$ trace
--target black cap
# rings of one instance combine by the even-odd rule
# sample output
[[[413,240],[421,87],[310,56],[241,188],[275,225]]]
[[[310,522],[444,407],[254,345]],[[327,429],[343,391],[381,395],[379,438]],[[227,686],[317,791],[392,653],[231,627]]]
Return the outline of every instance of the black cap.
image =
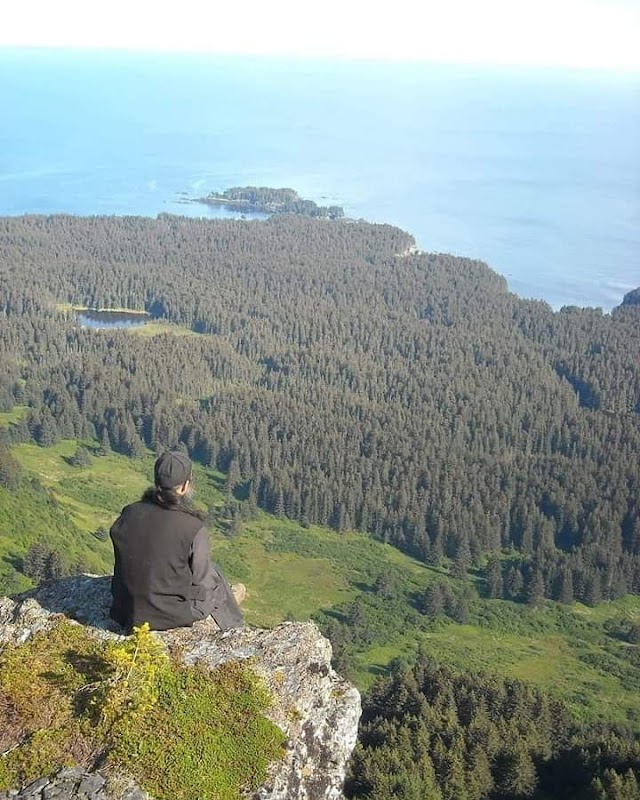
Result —
[[[170,489],[181,485],[191,478],[192,472],[192,462],[185,454],[178,452],[167,451],[160,456],[155,462],[154,471],[155,485],[161,488]]]

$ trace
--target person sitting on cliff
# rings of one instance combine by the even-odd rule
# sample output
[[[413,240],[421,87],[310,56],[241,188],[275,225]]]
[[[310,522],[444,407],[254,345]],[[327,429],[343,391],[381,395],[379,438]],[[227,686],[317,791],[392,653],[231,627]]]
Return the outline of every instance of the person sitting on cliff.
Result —
[[[191,505],[192,483],[192,463],[186,455],[178,452],[165,452],[156,460],[154,470],[155,486],[148,489],[139,501],[125,507],[111,528],[110,532],[115,558],[110,616],[127,630],[147,622],[152,630],[164,630],[181,627],[190,627],[196,621],[211,615],[222,630],[243,626],[243,618],[239,605],[246,591],[241,583],[231,588],[216,565],[210,562],[208,535],[200,513]]]

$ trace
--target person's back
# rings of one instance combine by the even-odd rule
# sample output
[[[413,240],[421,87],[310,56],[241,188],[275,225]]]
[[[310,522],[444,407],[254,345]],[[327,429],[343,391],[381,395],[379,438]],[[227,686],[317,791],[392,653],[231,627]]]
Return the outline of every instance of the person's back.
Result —
[[[112,616],[126,628],[148,622],[151,628],[160,630],[191,625],[193,621],[192,606],[192,573],[189,560],[195,536],[202,527],[202,521],[178,509],[166,509],[151,500],[144,500],[126,507],[111,529],[115,558]]]
[[[231,589],[219,571],[209,560],[208,536],[200,516],[186,500],[191,486],[191,461],[182,453],[165,453],[155,463],[155,487],[148,490],[140,501],[125,507],[110,531],[114,549],[115,562],[113,579],[111,616],[127,629],[146,622],[155,630],[189,626],[210,614],[222,629],[242,626],[242,615]]]

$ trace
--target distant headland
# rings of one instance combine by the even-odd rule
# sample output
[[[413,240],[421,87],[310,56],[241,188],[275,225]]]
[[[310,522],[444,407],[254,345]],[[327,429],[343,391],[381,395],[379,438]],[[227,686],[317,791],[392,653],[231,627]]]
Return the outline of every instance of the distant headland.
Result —
[[[313,201],[301,198],[296,191],[290,188],[276,188],[247,186],[229,188],[222,192],[213,192],[206,196],[192,199],[191,202],[200,203],[213,206],[220,206],[243,213],[286,214],[296,214],[308,217],[336,219],[344,217],[344,210],[339,205],[319,206]]]

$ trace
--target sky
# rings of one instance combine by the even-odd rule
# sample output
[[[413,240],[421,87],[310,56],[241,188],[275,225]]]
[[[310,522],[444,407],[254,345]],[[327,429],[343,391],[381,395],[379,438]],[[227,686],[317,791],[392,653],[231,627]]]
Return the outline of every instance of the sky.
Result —
[[[176,51],[432,61],[500,65],[607,69],[640,73],[640,0],[425,0],[240,0],[173,0],[112,0],[99,4],[86,0],[24,0],[3,3],[0,46],[41,46]]]

